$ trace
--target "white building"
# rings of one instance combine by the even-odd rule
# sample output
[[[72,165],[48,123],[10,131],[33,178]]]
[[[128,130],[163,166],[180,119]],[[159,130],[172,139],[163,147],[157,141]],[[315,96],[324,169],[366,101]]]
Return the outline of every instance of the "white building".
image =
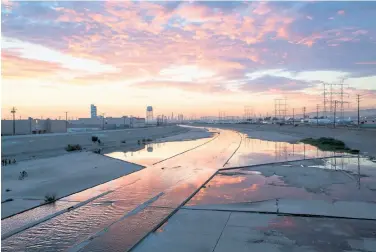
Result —
[[[72,128],[86,128],[105,129],[128,128],[145,127],[145,118],[140,118],[124,116],[125,117],[120,117],[116,118],[112,117],[108,117],[102,118],[104,117],[88,118],[80,118],[77,120],[71,120],[69,126]]]
[[[92,103],[90,108],[91,112],[91,118],[97,118],[97,107],[93,104]]]

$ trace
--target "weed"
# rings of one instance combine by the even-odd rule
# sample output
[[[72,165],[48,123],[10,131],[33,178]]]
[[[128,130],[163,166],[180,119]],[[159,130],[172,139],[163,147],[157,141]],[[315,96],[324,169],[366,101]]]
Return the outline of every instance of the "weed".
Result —
[[[338,140],[333,138],[322,137],[318,139],[308,138],[301,140],[300,142],[312,145],[323,151],[348,152],[347,153],[355,154],[359,154],[359,150],[353,149],[348,148],[343,141]]]
[[[82,147],[78,144],[72,145],[68,144],[68,146],[64,149],[67,149],[65,150],[69,152],[71,151],[75,151],[82,150]]]
[[[46,202],[44,203],[52,203],[56,201],[56,195],[54,194],[46,194],[45,197],[44,201]]]

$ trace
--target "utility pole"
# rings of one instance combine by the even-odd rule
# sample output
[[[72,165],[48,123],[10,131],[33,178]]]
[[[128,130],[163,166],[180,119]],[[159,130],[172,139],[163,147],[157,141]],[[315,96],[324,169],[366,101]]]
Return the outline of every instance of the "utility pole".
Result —
[[[293,107],[293,124],[295,127],[295,109]]]
[[[319,104],[317,104],[316,109],[316,114],[317,122],[317,126],[318,128],[319,120]]]
[[[335,100],[334,103],[334,119],[333,124],[334,122],[334,129],[336,126],[336,112],[337,100]]]
[[[358,110],[358,128],[360,125],[360,96],[361,95],[357,94],[357,98]]]
[[[306,107],[303,107],[303,120],[305,120],[306,116]]]
[[[105,114],[106,113],[102,113],[102,130],[104,130],[104,120],[105,116],[104,118]]]
[[[13,135],[15,135],[15,118],[16,108],[14,107],[13,106],[11,112],[13,115]]]
[[[66,116],[66,132],[68,132],[68,112],[67,111],[65,112]]]

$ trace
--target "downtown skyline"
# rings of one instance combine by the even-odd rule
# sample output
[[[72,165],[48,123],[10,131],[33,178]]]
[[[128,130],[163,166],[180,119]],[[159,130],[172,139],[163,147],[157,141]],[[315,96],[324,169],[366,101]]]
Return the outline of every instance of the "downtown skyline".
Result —
[[[356,109],[356,95],[360,94],[362,98],[361,108],[375,108],[376,99],[376,2],[249,2],[243,1],[229,2],[172,2],[130,1],[108,2],[101,1],[85,2],[64,1],[44,2],[22,2],[2,1],[2,117],[8,117],[11,108],[15,106],[23,117],[63,117],[66,110],[73,117],[88,117],[90,104],[96,104],[101,112],[113,117],[125,115],[145,116],[146,105],[154,106],[156,114],[178,114],[202,116],[217,115],[219,111],[225,111],[227,115],[243,115],[245,106],[251,106],[256,114],[272,114],[274,110],[274,99],[287,98],[289,107],[300,110],[304,105],[309,113],[316,110],[316,104],[322,104],[323,83],[338,83],[344,77],[344,83],[348,84],[346,100],[351,103],[350,110]]]

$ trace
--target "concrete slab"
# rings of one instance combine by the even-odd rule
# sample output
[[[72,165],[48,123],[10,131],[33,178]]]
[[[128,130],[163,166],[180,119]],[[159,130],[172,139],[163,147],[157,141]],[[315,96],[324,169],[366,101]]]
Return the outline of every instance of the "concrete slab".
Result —
[[[171,232],[180,232],[184,231],[184,233],[204,234],[209,235],[215,235],[219,236],[228,219],[230,214],[229,212],[201,211],[196,211],[181,209],[174,216],[168,220],[168,225],[165,225],[164,230]]]
[[[280,199],[278,206],[280,213],[297,214],[318,215],[350,218],[369,219],[376,220],[376,203],[369,202],[349,201],[342,201],[330,202],[322,200],[304,200],[284,199]]]
[[[220,232],[203,234],[201,221],[212,214],[216,216],[217,212],[210,210],[194,210],[182,209],[165,224],[155,232],[150,235],[132,251],[212,251],[216,252],[239,251],[279,251],[283,252],[290,251],[300,252],[327,251],[335,252],[350,251],[361,251],[374,252],[376,237],[376,221],[324,218],[281,216],[273,214],[265,214],[230,212],[220,212],[230,214],[227,222]],[[191,221],[187,230],[182,226]],[[213,241],[218,240],[213,250]],[[189,231],[195,227],[196,232]]]
[[[255,202],[236,203],[228,204],[207,204],[192,206],[186,206],[182,208],[186,209],[190,209],[209,210],[215,210],[236,211],[240,211],[261,212],[277,212],[277,208],[276,201],[274,200],[265,200],[267,201]]]
[[[139,245],[131,251],[143,252],[156,251],[170,252],[174,252],[178,251],[180,252],[203,251],[212,252],[218,240],[218,236],[214,235],[208,235],[202,234],[198,235],[193,233],[175,234],[172,231],[167,234],[160,235],[160,233],[154,233],[150,235]]]

